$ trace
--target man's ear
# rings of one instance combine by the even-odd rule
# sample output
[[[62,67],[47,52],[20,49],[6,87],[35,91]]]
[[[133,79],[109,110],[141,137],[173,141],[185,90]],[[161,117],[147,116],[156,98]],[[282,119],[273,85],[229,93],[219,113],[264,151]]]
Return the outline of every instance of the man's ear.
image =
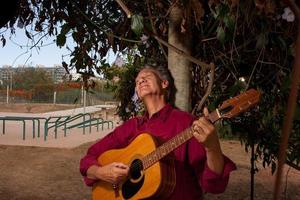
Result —
[[[162,88],[164,89],[168,87],[169,85],[169,84],[168,80],[163,80],[162,83]]]

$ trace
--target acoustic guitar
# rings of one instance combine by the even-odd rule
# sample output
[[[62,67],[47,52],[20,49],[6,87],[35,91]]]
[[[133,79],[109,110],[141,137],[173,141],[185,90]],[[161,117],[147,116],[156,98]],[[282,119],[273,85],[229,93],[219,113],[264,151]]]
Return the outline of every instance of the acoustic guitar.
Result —
[[[193,128],[189,127],[163,144],[159,146],[157,140],[149,134],[143,133],[137,136],[126,148],[109,150],[100,155],[98,159],[98,163],[103,166],[115,162],[121,162],[129,166],[129,176],[127,177],[117,185],[112,184],[104,181],[99,181],[94,184],[92,192],[93,200],[97,200],[140,199],[165,199],[171,194],[175,186],[176,181],[174,163],[171,155],[169,156],[172,151],[193,137]],[[209,114],[208,119],[213,123],[222,118],[232,118],[247,110],[257,104],[261,94],[253,88],[243,93],[222,103],[222,105],[217,109]]]

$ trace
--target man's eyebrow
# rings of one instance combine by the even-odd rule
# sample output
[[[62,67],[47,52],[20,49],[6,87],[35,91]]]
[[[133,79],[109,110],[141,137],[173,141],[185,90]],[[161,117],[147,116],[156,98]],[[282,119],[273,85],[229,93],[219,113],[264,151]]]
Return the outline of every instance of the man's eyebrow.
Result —
[[[137,76],[135,79],[136,82],[139,78],[141,78],[152,76],[150,75],[153,73],[149,72],[145,72],[145,75],[141,77]]]

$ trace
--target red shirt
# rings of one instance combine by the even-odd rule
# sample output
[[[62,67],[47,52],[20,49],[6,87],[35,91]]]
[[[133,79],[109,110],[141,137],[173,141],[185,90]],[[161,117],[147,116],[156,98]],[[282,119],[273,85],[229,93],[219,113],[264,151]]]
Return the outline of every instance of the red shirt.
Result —
[[[131,141],[138,135],[142,133],[150,133],[154,136],[166,141],[190,126],[195,119],[191,114],[173,108],[171,105],[168,104],[149,119],[147,114],[142,117],[136,117],[129,120],[124,123],[102,139],[90,147],[86,155],[81,159],[80,166],[80,171],[84,178],[85,182],[88,186],[92,186],[97,181],[87,178],[86,175],[87,169],[92,165],[98,165],[97,158],[104,152],[110,149],[123,148],[130,144]],[[176,181],[175,189],[169,199],[172,200],[179,200],[186,199],[191,200],[202,199],[202,192],[219,193],[224,191],[228,182],[230,172],[236,169],[235,164],[224,155],[224,168],[223,173],[219,175],[210,170],[207,165],[205,148],[194,138],[190,139],[190,140],[174,150],[175,159]]]

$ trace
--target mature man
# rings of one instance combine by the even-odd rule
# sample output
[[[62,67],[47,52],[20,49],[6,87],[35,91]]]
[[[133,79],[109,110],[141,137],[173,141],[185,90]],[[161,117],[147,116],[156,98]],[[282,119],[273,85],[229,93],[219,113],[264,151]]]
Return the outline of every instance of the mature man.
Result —
[[[223,155],[215,128],[205,116],[198,119],[188,113],[175,108],[170,103],[172,95],[171,87],[172,89],[173,80],[167,68],[160,66],[159,67],[145,66],[138,74],[136,78],[136,91],[139,98],[143,102],[147,112],[142,116],[134,117],[125,122],[104,138],[89,148],[87,154],[81,159],[80,170],[87,185],[91,186],[98,181],[105,181],[114,184],[118,184],[129,172],[129,167],[124,163],[114,162],[103,166],[99,166],[97,159],[102,153],[108,150],[113,149],[123,148],[130,144],[139,134],[147,132],[163,141],[168,140],[188,127],[193,126],[193,135],[194,137],[174,150],[173,154],[175,161],[176,184],[174,189],[168,199],[177,200],[187,199],[194,200],[203,198],[203,192],[220,193],[224,191],[228,182],[230,172],[236,168],[235,164],[229,159]],[[208,115],[208,110],[204,108],[204,115]]]

